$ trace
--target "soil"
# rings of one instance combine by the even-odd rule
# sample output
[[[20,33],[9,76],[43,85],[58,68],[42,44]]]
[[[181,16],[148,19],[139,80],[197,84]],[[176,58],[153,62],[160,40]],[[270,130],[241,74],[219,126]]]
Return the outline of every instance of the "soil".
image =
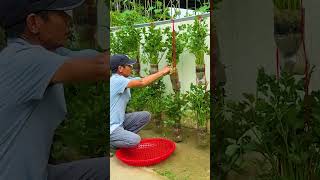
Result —
[[[152,166],[152,169],[156,172],[165,176],[169,179],[180,180],[201,180],[210,179],[210,149],[208,145],[206,148],[201,148],[197,146],[197,140],[196,129],[186,128],[182,128],[183,140],[182,142],[176,144],[176,149],[174,153],[166,160],[158,165]],[[161,137],[165,134],[158,134],[151,130],[142,130],[140,134],[141,134],[142,138]],[[167,131],[164,137],[171,138],[171,133]]]
[[[140,168],[134,167],[132,167],[125,164],[120,161],[114,156],[111,158],[110,159],[110,179],[115,180],[127,180],[131,179],[132,180],[163,180],[166,179],[155,172],[148,168],[138,167]]]

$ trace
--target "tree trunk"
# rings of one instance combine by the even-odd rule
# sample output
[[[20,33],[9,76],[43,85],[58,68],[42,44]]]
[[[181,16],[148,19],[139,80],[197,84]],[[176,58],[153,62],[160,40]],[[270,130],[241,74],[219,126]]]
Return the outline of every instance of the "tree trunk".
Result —
[[[202,85],[206,84],[205,75],[205,65],[196,65],[196,78],[197,84],[202,84]]]

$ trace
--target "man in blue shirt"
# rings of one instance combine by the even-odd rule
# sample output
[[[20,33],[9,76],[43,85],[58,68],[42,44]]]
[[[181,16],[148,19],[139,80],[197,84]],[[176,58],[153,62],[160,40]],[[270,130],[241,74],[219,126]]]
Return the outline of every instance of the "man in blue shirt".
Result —
[[[93,50],[86,50],[75,52],[63,47],[69,35],[70,16],[65,11],[70,10],[83,4],[84,0],[7,0],[1,2],[0,11],[0,26],[5,29],[8,39],[8,44],[0,53],[0,180],[60,180],[93,179],[108,180],[109,159],[105,157],[79,161],[57,165],[48,165],[50,150],[55,129],[64,119],[67,112],[64,95],[63,83],[88,80],[92,81],[107,80],[109,75],[109,65],[107,53],[99,53]]]
[[[130,113],[126,114],[125,111],[128,103],[131,97],[130,88],[137,88],[144,87],[150,84],[160,78],[170,73],[171,69],[169,67],[165,67],[161,70],[156,73],[143,78],[130,78],[133,66],[136,61],[130,59],[125,55],[118,54],[112,56],[110,60],[110,67],[112,71],[112,75],[110,79],[110,144],[112,149],[121,148],[127,148],[134,147],[138,145],[140,141],[140,136],[136,134],[150,121],[150,113],[145,111],[139,112]]]

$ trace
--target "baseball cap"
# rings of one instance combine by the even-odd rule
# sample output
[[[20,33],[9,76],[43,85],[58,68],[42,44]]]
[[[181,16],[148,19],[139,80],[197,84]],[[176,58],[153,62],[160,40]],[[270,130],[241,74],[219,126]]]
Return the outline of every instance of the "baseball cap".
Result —
[[[0,26],[4,28],[5,29],[7,29],[15,25],[23,22],[27,16],[31,13],[36,13],[41,11],[52,10],[56,10],[67,11],[75,8],[83,4],[85,0],[4,0],[1,2],[0,11]]]
[[[112,71],[115,71],[119,66],[128,65],[132,65],[136,63],[136,61],[132,59],[131,59],[125,55],[121,54],[116,54],[112,56],[111,55],[110,62],[110,67]]]

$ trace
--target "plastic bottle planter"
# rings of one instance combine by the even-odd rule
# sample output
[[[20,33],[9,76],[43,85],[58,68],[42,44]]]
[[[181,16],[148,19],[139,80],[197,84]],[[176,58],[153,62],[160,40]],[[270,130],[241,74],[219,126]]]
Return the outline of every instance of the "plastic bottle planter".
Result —
[[[154,131],[157,133],[162,133],[162,129],[163,131],[161,120],[162,122],[162,113],[158,113],[156,114],[155,114],[153,119],[155,123],[155,126]]]
[[[139,75],[140,75],[140,68],[141,70],[140,65],[141,64],[137,63],[133,65],[133,68],[135,72]]]
[[[200,147],[204,147],[208,145],[209,138],[208,136],[208,132],[206,127],[198,127],[197,132],[197,140],[198,144]]]
[[[276,44],[279,49],[281,54],[284,58],[288,58],[294,55],[298,50],[302,41],[301,40],[301,11],[299,10],[281,10],[275,9],[274,20],[274,37]]]
[[[133,66],[134,71],[138,74],[139,77],[140,75],[140,70],[141,70],[139,57],[138,56],[136,57],[137,61]]]
[[[198,84],[204,84],[206,83],[205,76],[205,65],[196,65],[196,80]]]
[[[181,87],[178,76],[178,72],[174,72],[173,74],[170,74],[170,78],[173,90],[175,91],[173,92],[179,92]]]
[[[154,74],[154,73],[158,72],[158,64],[150,64],[150,74]]]
[[[182,142],[183,138],[182,137],[182,131],[181,127],[177,127],[177,126],[173,128],[173,140],[176,142]]]

